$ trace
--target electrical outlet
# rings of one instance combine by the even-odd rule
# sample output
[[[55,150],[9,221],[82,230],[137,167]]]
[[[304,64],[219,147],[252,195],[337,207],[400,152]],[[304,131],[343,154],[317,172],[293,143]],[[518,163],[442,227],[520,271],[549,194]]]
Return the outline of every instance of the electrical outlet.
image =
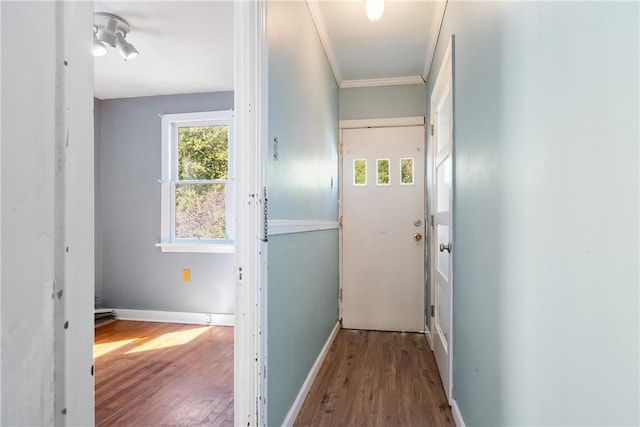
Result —
[[[210,314],[206,314],[208,315],[205,315],[205,323],[209,325],[212,323],[212,316]]]

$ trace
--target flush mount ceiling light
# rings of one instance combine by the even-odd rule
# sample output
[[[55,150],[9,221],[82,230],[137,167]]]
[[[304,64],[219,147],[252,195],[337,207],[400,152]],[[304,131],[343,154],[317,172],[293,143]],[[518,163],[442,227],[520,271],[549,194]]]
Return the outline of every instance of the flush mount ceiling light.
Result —
[[[365,9],[367,16],[370,20],[375,22],[380,19],[383,14],[384,10],[384,0],[366,0],[365,5]]]
[[[94,39],[93,52],[94,56],[101,56],[107,53],[107,46],[115,47],[125,61],[135,58],[139,53],[132,44],[128,43],[125,39],[127,35],[130,31],[130,27],[127,21],[116,15],[103,12],[96,12],[94,15]]]

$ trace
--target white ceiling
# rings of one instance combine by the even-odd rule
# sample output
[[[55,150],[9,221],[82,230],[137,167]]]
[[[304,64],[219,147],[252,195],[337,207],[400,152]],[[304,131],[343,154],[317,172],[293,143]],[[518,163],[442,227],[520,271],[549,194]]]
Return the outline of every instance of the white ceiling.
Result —
[[[336,79],[341,87],[364,86],[399,83],[420,83],[426,75],[425,65],[430,63],[445,5],[444,1],[406,0],[386,0],[384,13],[381,19],[375,22],[370,22],[365,13],[363,0],[322,1],[312,0],[308,2],[317,28],[329,57]]]
[[[146,96],[164,94],[193,93],[233,90],[234,81],[233,64],[233,2],[224,1],[102,1],[95,2],[95,11],[113,13],[120,16],[129,22],[132,29],[126,40],[133,44],[140,53],[135,59],[124,62],[115,49],[110,49],[106,55],[95,58],[95,96],[100,99]]]
[[[233,90],[233,3],[229,1],[139,1],[97,0],[95,11],[114,13],[128,21],[132,29],[126,40],[135,45],[140,54],[135,58],[125,63],[113,48],[105,56],[95,58],[95,96],[100,99]],[[444,0],[386,0],[384,14],[378,22],[370,22],[364,12],[364,0],[306,0],[338,83],[342,87],[367,86],[422,82],[431,59],[445,3]]]

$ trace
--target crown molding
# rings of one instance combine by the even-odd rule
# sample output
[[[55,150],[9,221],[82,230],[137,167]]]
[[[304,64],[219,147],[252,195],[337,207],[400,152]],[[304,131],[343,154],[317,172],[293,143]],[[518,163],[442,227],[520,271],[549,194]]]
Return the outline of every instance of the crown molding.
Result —
[[[323,47],[338,87],[342,87],[343,77],[333,48],[328,35],[318,4],[318,0],[306,0],[307,5],[322,45]]]
[[[443,21],[446,7],[448,0],[440,0],[436,1],[434,13],[431,25],[431,30],[428,41],[428,44],[425,57],[425,65],[422,77],[425,82],[427,81],[437,43],[438,38]]]
[[[412,76],[396,78],[369,79],[355,80],[344,80],[341,69],[340,68],[318,5],[318,0],[306,0],[307,6],[324,50],[335,80],[339,88],[371,87],[401,85],[423,84],[427,79],[437,44],[437,40],[444,17],[446,6],[448,0],[436,0],[435,10],[432,19],[431,31],[429,37],[425,58],[425,64],[422,76]]]
[[[406,76],[408,77],[387,78],[373,79],[351,80],[344,80],[340,86],[342,88],[374,87],[383,86],[408,85],[420,84],[424,84],[424,81],[421,76]]]

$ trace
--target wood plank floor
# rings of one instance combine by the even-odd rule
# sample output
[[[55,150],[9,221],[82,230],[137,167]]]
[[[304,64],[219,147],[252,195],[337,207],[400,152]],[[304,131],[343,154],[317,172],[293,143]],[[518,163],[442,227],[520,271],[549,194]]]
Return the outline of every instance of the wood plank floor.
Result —
[[[188,425],[233,426],[233,327],[172,324],[143,322],[116,321],[96,329],[94,349],[95,369],[95,413],[97,426],[184,426]]]
[[[447,402],[432,352],[424,335],[420,334],[353,330],[341,329],[338,334],[313,384],[294,425],[299,427],[312,426],[454,426],[451,410]]]

